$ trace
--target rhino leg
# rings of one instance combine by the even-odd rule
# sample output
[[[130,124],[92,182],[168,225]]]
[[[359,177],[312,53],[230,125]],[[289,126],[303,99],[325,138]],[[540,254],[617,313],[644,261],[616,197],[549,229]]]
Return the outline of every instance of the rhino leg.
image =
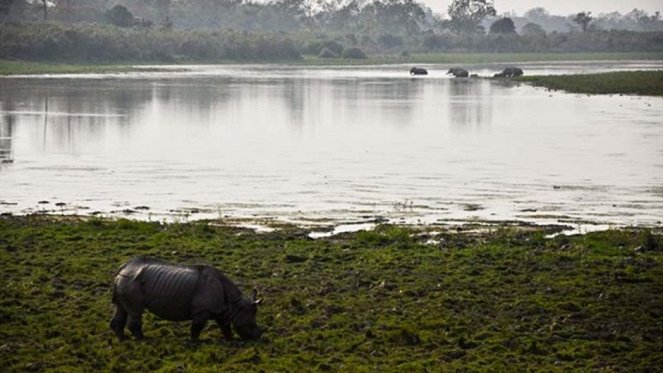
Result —
[[[135,338],[140,340],[144,338],[144,336],[142,332],[142,319],[141,314],[133,315],[130,314],[128,318],[128,327],[130,331],[134,336]]]
[[[199,337],[207,322],[210,318],[210,313],[205,311],[206,312],[201,312],[194,314],[192,318],[191,331],[191,337],[193,341],[198,340]]]
[[[128,315],[128,329],[136,339],[143,339],[144,337],[142,330],[142,314],[144,311],[144,307],[141,303],[133,302],[122,302],[122,305],[126,311]]]
[[[119,340],[124,340],[127,338],[124,333],[124,329],[127,322],[127,312],[120,305],[116,305],[116,310],[110,324],[110,327],[117,336]]]
[[[128,323],[128,329],[133,334],[136,339],[141,339],[144,337],[142,331],[142,314],[144,310],[144,298],[140,283],[134,280],[136,276],[126,276],[120,275],[116,278],[115,287],[114,302],[118,310],[123,310],[117,315],[118,319],[116,324],[119,328],[121,324],[123,329],[125,323]]]
[[[217,317],[215,320],[219,326],[223,334],[225,339],[229,341],[232,340],[233,335],[232,333],[231,324],[230,322],[225,320],[221,317]]]

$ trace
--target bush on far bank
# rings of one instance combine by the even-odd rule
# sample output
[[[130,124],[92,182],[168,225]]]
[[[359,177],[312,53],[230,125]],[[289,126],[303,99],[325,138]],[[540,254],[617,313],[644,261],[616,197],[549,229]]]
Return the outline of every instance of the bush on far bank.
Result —
[[[252,33],[227,30],[223,31],[172,31],[137,27],[129,28],[122,28],[110,25],[86,24],[49,23],[13,24],[0,24],[0,58],[12,58],[39,61],[164,61],[169,62],[177,59],[190,60],[294,60],[302,58],[296,45],[287,35],[277,33]]]
[[[355,47],[350,47],[352,48],[347,48],[343,50],[342,54],[342,58],[347,59],[366,59],[367,55],[359,48]]]
[[[0,58],[33,61],[89,62],[152,61],[156,62],[233,60],[240,61],[283,61],[300,59],[302,53],[326,58],[363,58],[367,55],[396,55],[406,49],[411,53],[467,53],[516,53],[639,52],[663,52],[663,32],[601,31],[558,33],[537,32],[535,28],[521,35],[515,33],[473,34],[460,34],[446,30],[430,31],[416,36],[374,35],[367,33],[346,34],[320,33],[309,31],[291,33],[275,32],[253,32],[226,30],[173,30],[161,27],[144,27],[139,22],[130,27],[120,27],[104,24],[45,22],[19,24],[11,23],[0,24]]]

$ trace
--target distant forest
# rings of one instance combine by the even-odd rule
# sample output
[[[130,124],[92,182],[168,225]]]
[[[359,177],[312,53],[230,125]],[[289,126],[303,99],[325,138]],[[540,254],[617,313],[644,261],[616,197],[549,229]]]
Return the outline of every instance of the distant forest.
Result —
[[[260,60],[295,59],[305,55],[316,55],[323,58],[364,58],[368,55],[407,55],[411,53],[444,52],[663,52],[663,21],[659,12],[652,14],[636,9],[626,14],[614,13],[594,15],[583,10],[580,1],[578,13],[566,16],[551,15],[544,8],[533,8],[523,15],[499,14],[490,0],[454,0],[444,15],[434,13],[431,9],[413,0],[276,0],[261,2],[246,0],[0,0],[0,57],[36,60],[191,60],[246,59]]]

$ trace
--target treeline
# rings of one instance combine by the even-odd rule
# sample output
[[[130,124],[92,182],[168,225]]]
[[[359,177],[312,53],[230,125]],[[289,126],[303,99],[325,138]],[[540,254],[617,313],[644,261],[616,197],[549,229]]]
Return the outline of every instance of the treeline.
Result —
[[[123,28],[110,25],[86,24],[67,24],[52,22],[25,24],[0,24],[0,58],[42,61],[88,61],[92,62],[127,61],[157,61],[166,62],[183,61],[252,60],[261,61],[296,60],[305,55],[314,55],[324,58],[366,58],[366,54],[393,54],[406,56],[411,53],[442,52],[663,52],[663,32],[640,33],[629,31],[599,31],[540,34],[462,34],[451,32],[430,32],[410,37],[403,37],[392,34],[383,34],[376,40],[367,35],[355,34],[336,34],[299,32],[291,34],[224,30],[168,30],[152,28]]]
[[[229,29],[251,31],[279,31],[318,30],[326,32],[343,31],[374,33],[438,30],[442,28],[448,28],[454,5],[450,6],[448,18],[441,14],[436,14],[420,1],[408,0],[272,0],[266,1],[244,0],[0,0],[0,22],[30,22],[47,20],[65,22],[90,22],[99,23],[110,22],[109,11],[118,6],[125,8],[134,17],[136,22],[157,27],[164,26],[185,29]],[[659,11],[651,14],[637,8],[625,14],[616,12],[593,15],[592,29],[609,30],[626,30],[642,32],[663,31],[663,20]],[[577,30],[578,26],[573,21],[574,15],[552,15],[542,7],[529,9],[523,16],[513,13],[486,13],[482,23],[485,30],[498,18],[507,17],[512,19],[518,31],[527,23],[536,23],[547,32],[567,32]],[[457,0],[452,3],[464,3],[474,10],[493,5],[490,0]]]
[[[0,58],[14,58],[28,60],[71,61],[145,61],[204,60],[291,60],[301,58],[299,49],[293,40],[281,33],[254,33],[230,31],[192,31],[180,30],[174,31],[140,28],[122,28],[108,25],[88,24],[68,24],[50,22],[26,24],[0,24]]]
[[[599,14],[592,17],[591,30],[624,30],[642,32],[663,31],[663,20],[659,11],[651,14],[637,8],[625,14],[617,12]],[[541,7],[537,7],[529,10],[521,16],[516,14],[506,13],[499,16],[502,17],[508,17],[513,20],[517,30],[521,30],[523,26],[532,23],[539,25],[546,32],[556,32],[563,33],[578,30],[578,26],[573,19],[575,15],[564,16],[551,14]],[[487,27],[498,18],[487,18],[484,22],[484,26]]]
[[[589,11],[567,17],[551,16],[542,8],[534,8],[522,17],[497,16],[497,11],[490,0],[452,0],[448,10],[448,19],[434,13],[427,7],[413,0],[273,0],[262,3],[242,0],[0,0],[0,57],[36,60],[139,61],[210,60],[288,60],[300,58],[303,54],[329,58],[364,58],[368,55],[407,55],[411,53],[450,52],[663,52],[663,31],[648,31],[606,30],[599,27],[601,17],[593,17]],[[625,18],[647,30],[656,30],[661,23],[660,14],[649,15],[640,11],[633,11]],[[565,32],[547,31],[550,22],[562,22],[568,26]],[[612,15],[613,22],[621,18]]]
[[[513,33],[463,34],[448,32],[437,33],[433,32],[428,33],[421,39],[421,51],[488,52],[581,52],[663,52],[663,32],[648,32],[644,33],[624,30],[605,31],[572,32],[564,33],[553,32],[548,34],[535,32],[521,34]]]

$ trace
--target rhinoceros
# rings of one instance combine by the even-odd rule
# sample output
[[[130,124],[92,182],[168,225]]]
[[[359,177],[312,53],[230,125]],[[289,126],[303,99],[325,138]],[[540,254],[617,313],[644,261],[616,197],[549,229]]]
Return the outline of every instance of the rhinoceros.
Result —
[[[410,75],[428,75],[428,73],[426,69],[424,68],[416,67],[412,67],[410,70]]]
[[[495,74],[494,77],[498,78],[507,77],[515,77],[522,76],[524,73],[522,69],[517,67],[507,67],[500,73]]]
[[[462,68],[451,68],[447,73],[447,75],[454,75],[454,77],[467,77],[469,76],[469,72],[466,70]]]
[[[124,330],[126,324],[136,339],[143,339],[141,316],[145,308],[162,319],[176,321],[191,320],[191,339],[197,340],[207,321],[211,319],[217,322],[225,338],[232,339],[231,325],[242,339],[255,339],[261,336],[261,331],[256,322],[257,305],[262,301],[256,299],[257,292],[255,288],[250,298],[244,297],[238,287],[215,267],[208,265],[180,265],[149,257],[138,257],[128,261],[117,270],[114,280],[112,301],[117,308],[109,326],[121,341],[125,339]]]

